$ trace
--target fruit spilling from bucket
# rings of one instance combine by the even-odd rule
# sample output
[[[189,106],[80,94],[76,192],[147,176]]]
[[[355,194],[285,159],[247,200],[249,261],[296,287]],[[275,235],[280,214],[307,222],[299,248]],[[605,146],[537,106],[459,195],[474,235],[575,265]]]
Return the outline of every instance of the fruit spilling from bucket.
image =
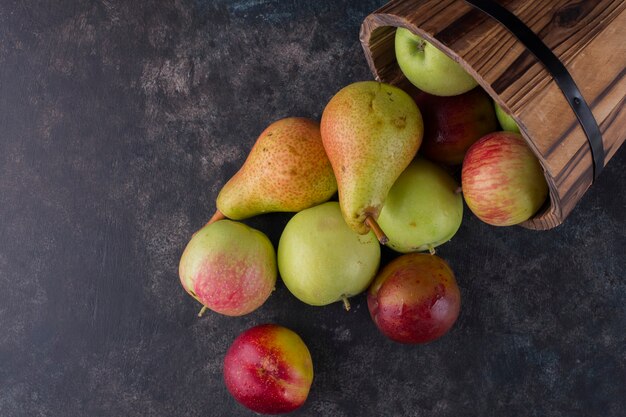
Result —
[[[287,290],[307,305],[350,308],[350,298],[365,292],[373,328],[389,339],[404,344],[421,344],[438,340],[451,330],[461,311],[461,292],[450,264],[434,253],[458,232],[463,216],[463,201],[478,218],[491,225],[506,226],[522,223],[536,214],[545,203],[549,191],[540,164],[520,134],[518,124],[479,87],[474,79],[457,63],[423,39],[405,29],[396,30],[396,59],[406,78],[420,90],[407,92],[394,86],[372,81],[355,82],[338,91],[325,106],[320,122],[295,116],[273,122],[261,133],[240,170],[223,187],[217,198],[215,215],[191,239],[181,257],[179,275],[183,288],[206,309],[229,316],[243,316],[261,307],[274,290],[279,275]],[[274,323],[251,328],[235,339],[224,359],[224,378],[228,390],[238,402],[258,413],[277,414],[294,410],[304,404],[313,381],[313,359],[304,341],[293,331]],[[267,235],[238,221],[271,212],[295,212],[283,231],[276,251]],[[393,260],[381,266],[381,244],[398,253]]]

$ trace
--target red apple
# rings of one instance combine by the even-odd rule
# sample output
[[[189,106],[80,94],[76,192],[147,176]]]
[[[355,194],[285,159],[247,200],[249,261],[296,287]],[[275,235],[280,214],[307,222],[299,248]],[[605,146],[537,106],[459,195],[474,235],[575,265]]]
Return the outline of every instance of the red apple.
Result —
[[[297,334],[287,328],[272,324],[266,324],[252,328],[239,335],[227,352],[224,361],[224,377],[227,389],[239,403],[256,412],[266,414],[277,414],[290,412],[302,406],[308,395],[313,378],[313,368],[312,361],[308,348]]]
[[[491,98],[478,86],[470,91],[461,95],[448,97],[436,96],[421,92],[414,96],[424,120],[424,137],[420,152],[431,160],[450,165],[457,165],[462,163],[465,153],[472,144],[486,134],[497,130],[498,125]]]
[[[469,149],[464,160],[462,170],[462,188],[465,201],[473,213],[483,221],[494,226],[506,226],[520,223],[528,219],[537,212],[544,202],[548,193],[548,187],[540,164],[520,134],[509,132],[494,132],[482,138]]]
[[[394,341],[409,344],[426,343],[441,337],[452,327],[458,316],[460,308],[460,292],[453,273],[448,264],[436,255],[412,253],[397,258],[388,264],[378,275],[369,290],[367,298],[369,311],[373,320],[381,332]]]

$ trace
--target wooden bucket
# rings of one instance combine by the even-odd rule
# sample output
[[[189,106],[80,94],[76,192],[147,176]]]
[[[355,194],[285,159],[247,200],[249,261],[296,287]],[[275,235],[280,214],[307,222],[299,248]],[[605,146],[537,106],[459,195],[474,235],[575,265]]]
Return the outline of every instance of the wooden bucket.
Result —
[[[377,80],[404,87],[408,84],[397,64],[394,49],[395,27],[405,27],[432,43],[462,65],[497,102],[514,117],[524,137],[543,167],[550,190],[550,201],[531,219],[521,225],[534,229],[550,229],[562,223],[594,180],[593,158],[588,138],[564,94],[546,68],[508,29],[485,13],[463,0],[400,0],[391,2],[367,17],[362,24],[360,38],[369,65]],[[500,0],[499,4],[515,15],[531,29],[566,67],[589,106],[602,136],[604,163],[595,170],[601,169],[611,158],[626,138],[626,0],[551,0]]]

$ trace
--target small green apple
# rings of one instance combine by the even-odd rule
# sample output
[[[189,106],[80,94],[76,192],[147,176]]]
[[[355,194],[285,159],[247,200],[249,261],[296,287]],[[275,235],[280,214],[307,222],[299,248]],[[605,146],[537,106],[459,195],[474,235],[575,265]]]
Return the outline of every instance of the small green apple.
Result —
[[[410,82],[420,89],[431,94],[441,96],[452,96],[464,93],[472,89],[479,84],[456,62],[434,46],[406,28],[397,28],[395,39],[395,51],[398,64],[401,70]]]
[[[280,238],[278,249],[278,268],[283,281],[292,294],[305,303],[316,306],[321,306],[342,300],[348,309],[347,298],[363,292],[376,275],[380,261],[380,246],[373,232],[361,235],[352,230],[345,222],[338,202],[329,202],[299,212],[287,224]]]
[[[499,123],[503,130],[513,132],[520,133],[519,127],[513,118],[507,113],[494,101],[495,113]]]
[[[423,158],[418,158],[410,164],[394,183],[388,195],[378,220],[380,226],[389,239],[388,246],[397,251],[402,253],[423,251],[432,249],[450,240],[460,227],[463,211],[463,200],[461,194],[457,192],[458,184],[448,173],[439,166]]]

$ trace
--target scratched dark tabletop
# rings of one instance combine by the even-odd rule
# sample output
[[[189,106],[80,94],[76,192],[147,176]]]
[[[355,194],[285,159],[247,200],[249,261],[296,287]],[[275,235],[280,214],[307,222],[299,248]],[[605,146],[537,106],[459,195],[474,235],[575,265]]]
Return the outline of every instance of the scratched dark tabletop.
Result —
[[[626,149],[619,151],[564,225],[547,232],[488,227],[466,212],[461,230],[439,253],[455,270],[462,294],[462,312],[453,330],[439,341],[423,346],[404,346],[388,341],[373,327],[363,296],[354,298],[352,311],[344,312],[340,303],[322,308],[309,307],[294,299],[281,282],[266,304],[250,315],[232,319],[212,313],[196,318],[200,306],[183,291],[176,276],[179,257],[190,236],[211,216],[219,188],[240,166],[259,133],[273,120],[292,115],[319,118],[325,103],[342,85],[371,78],[357,37],[361,20],[384,1],[178,0],[174,1],[4,0],[0,3],[0,417],[72,416],[252,416],[227,393],[221,371],[225,351],[239,333],[256,324],[271,322],[288,326],[300,334],[312,352],[316,374],[308,401],[294,416],[511,416],[624,417],[626,408]],[[246,222],[267,233],[275,244],[290,215],[274,213]]]

